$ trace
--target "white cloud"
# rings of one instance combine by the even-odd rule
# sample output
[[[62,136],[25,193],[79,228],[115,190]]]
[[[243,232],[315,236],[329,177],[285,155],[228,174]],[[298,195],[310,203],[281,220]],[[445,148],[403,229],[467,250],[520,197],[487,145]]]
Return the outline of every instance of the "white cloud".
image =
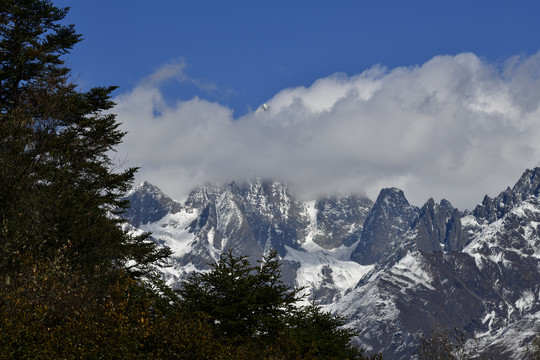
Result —
[[[149,76],[143,79],[138,87],[152,87],[156,88],[165,81],[172,80],[182,83],[190,83],[201,90],[208,92],[211,92],[217,90],[217,86],[213,83],[191,77],[186,74],[186,70],[188,66],[184,59],[180,59],[171,62],[161,67]]]
[[[303,196],[308,197],[331,191],[364,191],[374,200],[382,187],[396,186],[401,188],[412,203],[420,205],[430,197],[447,199],[461,208],[472,208],[486,194],[495,195],[514,183],[525,169],[539,165],[540,143],[540,53],[527,58],[513,58],[500,67],[484,62],[473,54],[465,53],[454,56],[438,56],[419,66],[388,70],[376,66],[359,75],[349,76],[338,74],[317,80],[309,87],[300,87],[283,90],[267,101],[270,110],[234,119],[230,108],[197,98],[167,106],[159,89],[159,83],[169,77],[185,76],[183,63],[169,65],[159,70],[131,92],[118,96],[115,110],[129,133],[120,147],[119,158],[128,157],[130,165],[142,167],[138,177],[154,183],[178,199],[192,188],[209,181],[226,181],[257,176],[280,178],[290,181]]]
[[[186,81],[187,77],[185,73],[186,65],[185,61],[181,60],[182,61],[174,61],[161,67],[149,76],[144,79],[141,83],[147,86],[157,86],[163,82],[171,79],[175,79],[181,82]]]

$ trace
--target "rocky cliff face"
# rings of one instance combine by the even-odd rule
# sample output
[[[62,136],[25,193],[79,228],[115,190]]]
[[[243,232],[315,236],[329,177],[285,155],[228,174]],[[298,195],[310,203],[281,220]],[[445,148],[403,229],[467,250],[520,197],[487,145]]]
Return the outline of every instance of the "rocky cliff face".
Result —
[[[444,199],[438,204],[431,198],[420,208],[410,205],[401,190],[394,188],[382,189],[374,204],[364,196],[331,196],[308,202],[298,201],[283,182],[258,179],[252,182],[222,186],[207,186],[194,190],[183,205],[169,198],[152,185],[145,183],[130,193],[131,207],[125,216],[133,226],[142,231],[151,231],[155,241],[172,249],[171,267],[163,269],[165,278],[174,286],[191,271],[205,269],[223,252],[230,248],[240,255],[250,255],[254,261],[271,248],[278,250],[283,263],[282,276],[292,286],[305,286],[311,298],[316,298],[329,309],[347,317],[350,325],[362,330],[357,340],[358,344],[374,351],[382,351],[386,359],[410,359],[421,335],[442,326],[460,329],[477,338],[477,346],[494,359],[520,358],[527,343],[540,328],[540,168],[526,171],[516,184],[493,199],[487,197],[471,212],[461,212]]]
[[[436,204],[433,199],[429,199],[424,206],[420,209],[419,214],[412,225],[412,229],[416,231],[416,244],[419,249],[429,253],[444,251],[451,252],[461,251],[468,240],[467,236],[464,232],[461,223],[461,213],[451,205],[448,201],[443,199],[440,204]]]
[[[182,208],[181,204],[173,200],[162,192],[159,188],[147,182],[145,182],[128,194],[128,198],[130,201],[130,207],[123,216],[127,219],[130,224],[136,227],[141,226],[139,225],[158,221],[159,220],[169,213],[178,213]]]
[[[328,250],[337,248],[343,245],[350,246],[359,240],[363,229],[363,225],[374,203],[364,196],[352,195],[346,196],[335,196],[327,197],[317,200],[315,204],[316,214],[317,233],[312,237],[315,243]]]
[[[396,188],[390,188],[381,190],[381,191],[375,203],[366,219],[360,239],[360,242],[352,254],[351,259],[365,265],[369,265],[377,263],[399,246],[399,240],[404,233],[409,229],[418,215],[419,211],[416,207],[410,205],[402,191]]]

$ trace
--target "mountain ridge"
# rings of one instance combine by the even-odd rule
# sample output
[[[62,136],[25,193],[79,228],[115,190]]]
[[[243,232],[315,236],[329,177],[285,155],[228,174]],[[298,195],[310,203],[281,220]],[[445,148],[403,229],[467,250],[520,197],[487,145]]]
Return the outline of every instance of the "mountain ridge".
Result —
[[[525,171],[513,187],[509,187],[493,199],[487,196],[474,210],[461,212],[444,199],[437,203],[431,198],[421,207],[410,205],[402,191],[396,188],[382,189],[375,202],[362,195],[327,196],[313,201],[298,201],[284,182],[260,179],[239,184],[211,185],[194,189],[183,204],[176,202],[148,183],[133,190],[126,198],[132,202],[126,217],[133,227],[152,232],[155,241],[173,249],[170,268],[163,269],[164,278],[174,287],[192,271],[203,270],[228,248],[256,260],[271,248],[278,250],[282,263],[283,279],[291,286],[305,286],[310,299],[316,299],[327,308],[345,316],[350,326],[365,330],[357,338],[358,344],[374,351],[382,351],[385,359],[406,359],[412,356],[421,334],[427,334],[438,326],[461,328],[468,336],[477,336],[482,351],[495,359],[521,355],[532,334],[530,329],[521,329],[528,335],[510,337],[504,329],[515,334],[521,324],[533,324],[537,333],[540,329],[534,320],[540,317],[540,231],[540,168]]]

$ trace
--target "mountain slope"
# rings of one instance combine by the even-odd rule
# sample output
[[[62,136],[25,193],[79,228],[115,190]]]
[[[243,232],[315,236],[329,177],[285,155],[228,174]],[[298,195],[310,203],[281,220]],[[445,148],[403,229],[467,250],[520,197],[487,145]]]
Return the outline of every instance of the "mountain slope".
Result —
[[[155,241],[172,248],[171,267],[163,269],[167,281],[174,287],[193,270],[205,270],[223,251],[231,248],[239,255],[249,255],[254,261],[270,249],[277,249],[282,261],[282,276],[289,285],[306,287],[306,292],[330,309],[347,317],[350,325],[362,330],[357,340],[358,344],[374,351],[382,351],[385,359],[411,359],[422,333],[427,334],[439,327],[457,328],[477,338],[477,346],[494,359],[519,358],[534,334],[540,331],[540,198],[540,168],[525,171],[516,184],[493,199],[487,197],[471,212],[461,212],[444,199],[438,205],[431,198],[420,208],[410,205],[402,191],[396,188],[382,189],[375,203],[363,196],[351,195],[331,196],[307,202],[297,200],[284,182],[259,179],[252,182],[222,186],[205,186],[194,190],[182,205],[146,182],[130,193],[131,208],[125,216],[138,231],[151,231]]]

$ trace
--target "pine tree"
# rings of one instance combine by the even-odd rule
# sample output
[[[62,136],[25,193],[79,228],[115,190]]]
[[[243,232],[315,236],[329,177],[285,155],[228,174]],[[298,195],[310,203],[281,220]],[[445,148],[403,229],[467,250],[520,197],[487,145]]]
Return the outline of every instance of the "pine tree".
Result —
[[[121,227],[121,222],[115,215],[123,211],[127,205],[121,198],[129,188],[136,169],[119,170],[110,156],[125,134],[110,111],[113,105],[110,94],[116,87],[100,87],[81,92],[70,79],[70,69],[66,66],[63,58],[81,38],[72,25],[61,25],[60,21],[66,16],[68,9],[59,9],[47,0],[3,0],[0,10],[0,264],[0,270],[15,269],[23,258],[55,259],[62,258],[72,266],[97,274],[131,265],[128,269],[135,275],[147,273],[151,267],[169,254],[167,250],[159,250],[146,236],[130,237]]]
[[[179,292],[182,299],[181,304],[186,311],[206,315],[215,326],[217,336],[228,339],[242,341],[251,336],[259,338],[275,337],[284,327],[284,318],[294,310],[294,305],[300,298],[298,294],[299,290],[292,290],[281,281],[277,252],[273,251],[259,261],[259,265],[251,265],[247,256],[237,257],[230,251],[221,255],[219,261],[211,265],[213,269],[209,272],[196,272],[188,280],[184,281]]]
[[[290,324],[290,335],[295,341],[302,353],[309,354],[318,359],[364,359],[362,350],[351,346],[351,340],[358,332],[350,328],[345,327],[345,319],[338,315],[334,315],[328,312],[323,311],[321,307],[313,301],[308,306],[300,307],[295,311]],[[382,356],[374,355],[371,359],[382,359]]]
[[[197,314],[208,319],[208,323],[212,328],[218,341],[246,348],[253,358],[338,359],[367,359],[364,355],[364,351],[353,346],[350,342],[357,332],[343,327],[345,321],[342,317],[322,311],[320,307],[314,303],[309,306],[300,306],[299,301],[303,298],[300,294],[302,289],[293,289],[282,282],[279,259],[276,251],[272,251],[253,266],[246,256],[236,256],[230,250],[220,256],[209,272],[197,272],[183,282],[180,291],[180,307],[189,313]],[[371,359],[383,359],[379,353],[368,358]]]

